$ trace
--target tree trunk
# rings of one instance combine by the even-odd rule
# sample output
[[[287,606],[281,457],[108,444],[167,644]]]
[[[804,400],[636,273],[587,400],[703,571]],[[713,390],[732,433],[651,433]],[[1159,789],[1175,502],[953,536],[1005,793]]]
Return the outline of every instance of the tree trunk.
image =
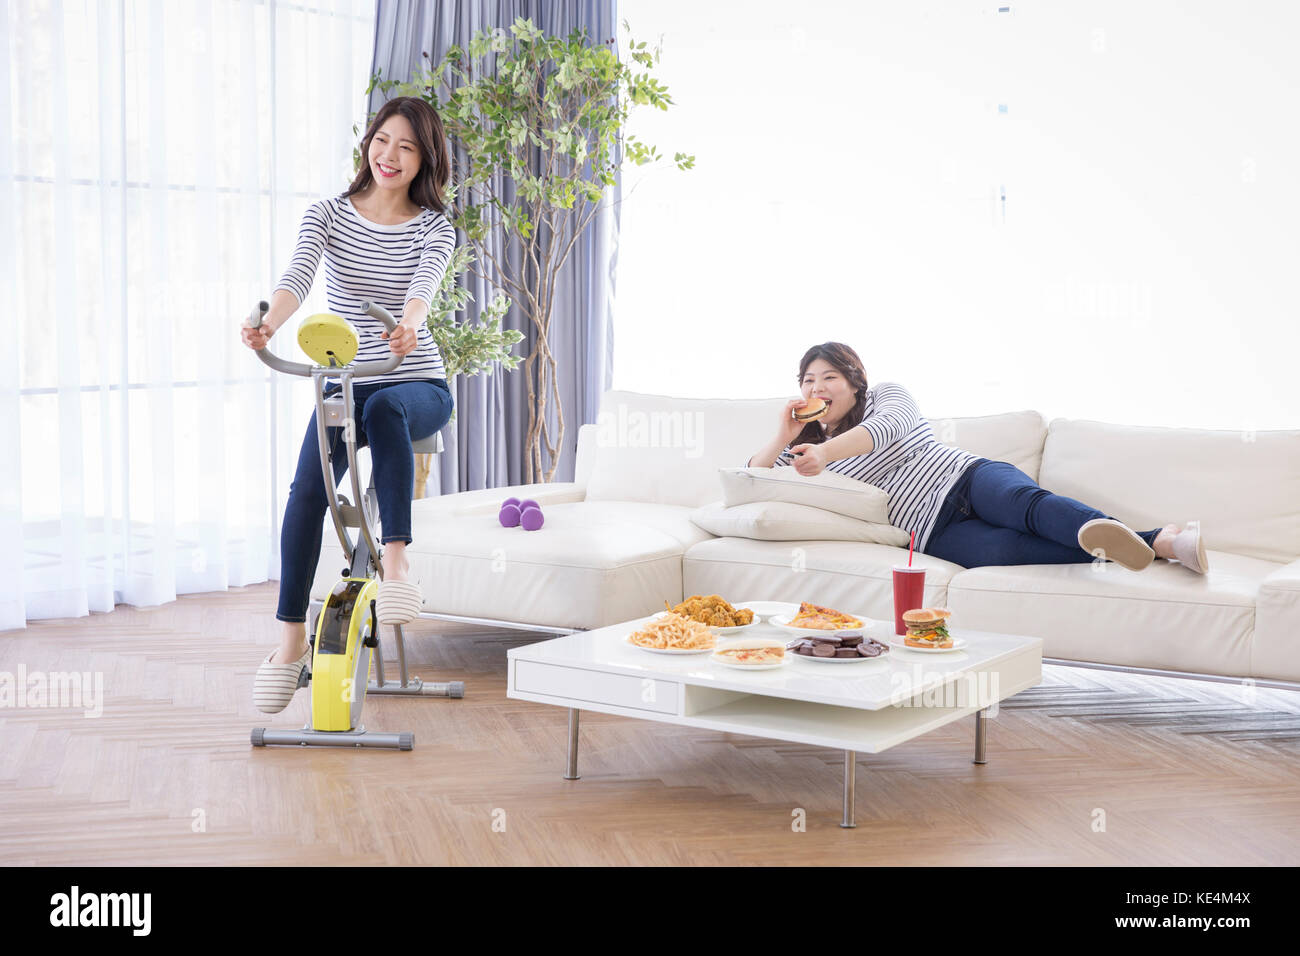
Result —
[[[425,497],[426,486],[430,473],[433,453],[414,453],[415,472],[414,489],[413,499],[421,499]]]

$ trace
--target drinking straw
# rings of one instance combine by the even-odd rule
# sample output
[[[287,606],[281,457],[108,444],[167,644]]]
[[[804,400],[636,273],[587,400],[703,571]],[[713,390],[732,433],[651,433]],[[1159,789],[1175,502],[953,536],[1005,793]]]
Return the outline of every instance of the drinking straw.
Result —
[[[909,568],[912,564],[912,552],[914,544],[914,531],[910,532],[909,553]]]

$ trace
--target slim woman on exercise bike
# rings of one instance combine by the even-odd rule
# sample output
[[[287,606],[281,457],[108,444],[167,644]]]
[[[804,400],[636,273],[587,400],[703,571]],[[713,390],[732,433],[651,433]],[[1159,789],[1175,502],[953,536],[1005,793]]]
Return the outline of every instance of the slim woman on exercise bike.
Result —
[[[386,374],[356,380],[354,391],[357,446],[370,445],[380,514],[383,576],[377,600],[379,624],[404,624],[416,619],[422,604],[419,582],[410,581],[406,547],[411,541],[411,502],[414,486],[413,440],[432,435],[446,424],[454,407],[441,356],[426,323],[430,302],[450,262],[457,234],[445,215],[444,191],[450,177],[449,151],[441,121],[433,107],[417,97],[400,97],[385,103],[368,128],[360,146],[364,164],[345,193],[310,205],[302,221],[297,247],[259,328],[242,328],[242,341],[256,352],[293,315],[309,292],[323,254],[327,264],[328,309],[349,319],[360,335],[357,363],[377,360],[391,354],[408,356],[398,368]],[[261,662],[255,683],[255,703],[263,713],[278,713],[288,705],[311,656],[306,620],[327,505],[314,415],[306,431],[285,512],[281,540],[281,581],[276,618],[282,622],[280,647]],[[391,336],[378,319],[361,311],[361,302],[369,300],[402,317]],[[346,469],[346,457],[339,455],[335,469],[336,484]],[[342,429],[330,429],[332,448]],[[337,381],[326,389],[326,396],[338,393]]]

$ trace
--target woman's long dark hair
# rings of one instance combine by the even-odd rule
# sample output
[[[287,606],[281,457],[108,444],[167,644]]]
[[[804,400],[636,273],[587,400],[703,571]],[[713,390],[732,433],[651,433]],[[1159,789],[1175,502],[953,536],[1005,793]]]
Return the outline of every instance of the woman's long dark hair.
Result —
[[[427,102],[417,97],[398,97],[385,102],[371,122],[362,140],[360,148],[360,166],[355,178],[343,196],[345,198],[369,188],[374,180],[368,156],[371,143],[375,134],[394,113],[398,113],[407,119],[415,133],[421,156],[420,168],[408,189],[409,197],[420,206],[441,213],[446,213],[444,190],[451,176],[450,155],[443,124],[435,109]]]
[[[826,361],[847,380],[854,392],[855,403],[828,434],[820,421],[809,422],[791,444],[820,443],[845,432],[861,423],[865,412],[866,398],[869,387],[864,365],[856,352],[846,344],[834,342],[827,342],[812,347],[805,353],[800,362],[797,380],[801,387],[808,365],[819,359]]]

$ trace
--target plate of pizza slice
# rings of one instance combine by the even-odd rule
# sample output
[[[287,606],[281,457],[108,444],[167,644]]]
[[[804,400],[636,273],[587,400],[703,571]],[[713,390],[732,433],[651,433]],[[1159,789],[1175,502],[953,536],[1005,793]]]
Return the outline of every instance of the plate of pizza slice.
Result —
[[[849,614],[835,609],[802,601],[796,614],[780,614],[771,618],[771,623],[784,629],[798,633],[822,633],[841,630],[860,629],[868,625],[872,619],[864,615]]]

